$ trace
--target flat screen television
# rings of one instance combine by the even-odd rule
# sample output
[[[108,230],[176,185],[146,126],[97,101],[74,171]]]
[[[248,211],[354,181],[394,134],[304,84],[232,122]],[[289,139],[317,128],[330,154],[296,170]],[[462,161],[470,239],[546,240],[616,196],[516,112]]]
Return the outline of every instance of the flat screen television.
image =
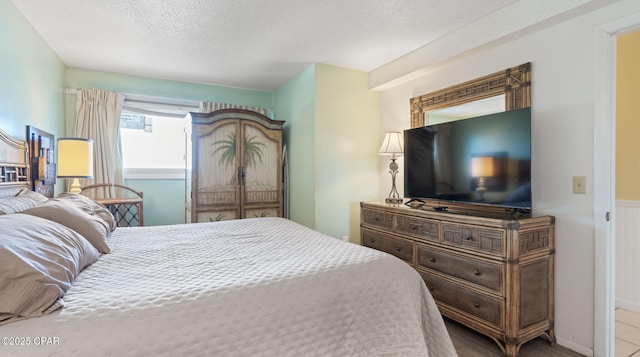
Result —
[[[441,201],[440,205],[446,206],[446,202],[455,202],[505,207],[508,211],[530,212],[532,204],[531,195],[531,123],[530,108],[525,108],[404,130],[404,196],[413,200],[422,200],[429,199]]]

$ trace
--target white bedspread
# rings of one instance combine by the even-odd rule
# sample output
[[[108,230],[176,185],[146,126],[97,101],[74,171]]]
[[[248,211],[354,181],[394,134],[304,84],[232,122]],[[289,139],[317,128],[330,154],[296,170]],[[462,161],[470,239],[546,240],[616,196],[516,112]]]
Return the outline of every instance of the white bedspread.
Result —
[[[0,326],[0,355],[27,356],[401,356],[455,356],[455,352],[435,303],[418,274],[405,263],[387,254],[327,237],[288,220],[276,218],[261,218],[213,223],[117,229],[109,242],[113,251],[82,272],[64,298],[65,307],[49,315]]]

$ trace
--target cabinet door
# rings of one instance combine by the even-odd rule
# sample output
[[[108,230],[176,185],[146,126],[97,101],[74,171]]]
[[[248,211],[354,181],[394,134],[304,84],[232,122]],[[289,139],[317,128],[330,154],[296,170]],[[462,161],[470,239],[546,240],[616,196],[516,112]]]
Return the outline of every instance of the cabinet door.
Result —
[[[196,125],[193,134],[194,145],[193,149],[194,165],[193,171],[194,205],[197,212],[191,212],[199,222],[208,221],[216,221],[240,218],[240,188],[238,170],[241,159],[239,154],[241,146],[238,140],[240,129],[239,120],[224,120],[212,125]]]
[[[184,130],[185,136],[185,168],[185,223],[197,222],[196,220],[192,215],[192,174],[193,170],[192,161],[193,152],[192,137],[192,125],[190,121],[186,121]]]
[[[241,197],[242,217],[245,218],[281,216],[281,207],[282,197],[281,184],[282,180],[281,159],[282,135],[280,130],[271,130],[252,122],[242,122],[241,140],[240,140],[242,156],[239,170],[240,176],[240,182],[242,186]]]

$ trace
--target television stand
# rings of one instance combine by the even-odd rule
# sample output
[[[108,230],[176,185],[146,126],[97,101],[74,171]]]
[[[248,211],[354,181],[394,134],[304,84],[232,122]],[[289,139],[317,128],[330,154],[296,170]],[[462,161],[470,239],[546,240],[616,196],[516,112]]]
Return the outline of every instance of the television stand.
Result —
[[[555,243],[554,234],[555,220],[553,216],[528,217],[517,219],[509,218],[504,209],[488,214],[482,211],[487,207],[463,206],[452,202],[447,213],[435,210],[439,202],[428,202],[418,209],[401,206],[391,206],[380,203],[361,202],[361,244],[393,255],[406,262],[419,273],[437,304],[441,314],[466,326],[488,336],[495,341],[507,357],[516,357],[523,344],[539,336],[543,337],[555,344],[554,319],[554,269]],[[512,214],[524,214],[515,210]]]

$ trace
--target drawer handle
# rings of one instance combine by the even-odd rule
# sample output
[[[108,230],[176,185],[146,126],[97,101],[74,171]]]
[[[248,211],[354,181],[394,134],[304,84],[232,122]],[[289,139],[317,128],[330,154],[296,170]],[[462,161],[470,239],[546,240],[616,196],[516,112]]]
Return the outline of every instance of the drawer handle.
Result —
[[[414,224],[410,224],[410,229],[412,230],[416,230],[418,229],[418,225]]]
[[[375,240],[374,239],[370,239],[370,243],[373,244],[375,243]]]
[[[433,257],[430,257],[429,260],[430,262],[435,263],[436,261],[437,260]]]
[[[468,241],[472,241],[473,239],[473,237],[471,236],[467,236],[469,237],[465,237],[464,240]]]
[[[480,307],[480,303],[476,302],[473,303],[474,308],[479,308]]]
[[[481,275],[479,274],[481,273],[477,270],[473,270],[473,274],[477,276]]]
[[[379,217],[375,217],[374,216],[373,221],[377,223],[378,222],[380,222],[380,218]]]
[[[398,246],[395,248],[397,252],[399,252],[403,249],[402,248]]]
[[[429,291],[434,291],[437,289],[434,287],[429,287],[429,289],[428,287]]]

